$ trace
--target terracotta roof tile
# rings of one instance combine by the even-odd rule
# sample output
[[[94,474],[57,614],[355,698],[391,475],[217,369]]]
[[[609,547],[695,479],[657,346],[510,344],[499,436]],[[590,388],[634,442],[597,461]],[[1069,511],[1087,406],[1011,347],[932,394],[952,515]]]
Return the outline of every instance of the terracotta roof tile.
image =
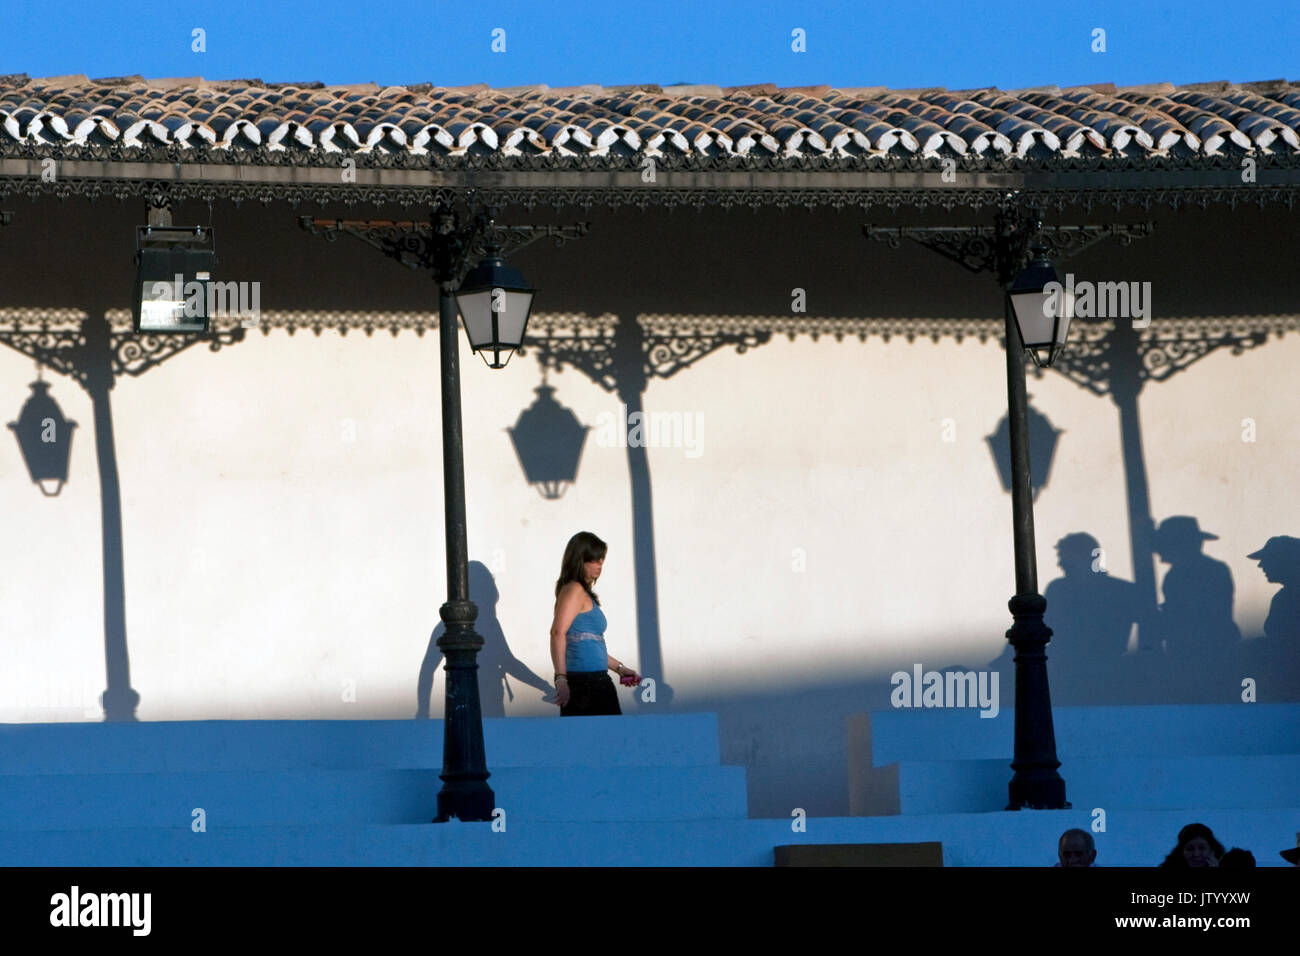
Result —
[[[1234,83],[1051,86],[1006,91],[988,87],[955,91],[931,87],[906,90],[818,85],[781,88],[767,82],[723,88],[707,84],[548,87],[541,84],[513,87],[355,84],[327,86],[315,81],[267,84],[258,79],[206,80],[200,77],[143,78],[139,75],[89,79],[83,75],[36,78],[17,74],[0,76],[0,151],[18,144],[174,144],[182,150],[204,146],[248,152],[286,150],[435,152],[453,157],[471,151],[515,155],[597,156],[634,153],[846,158],[855,156],[1116,157],[1217,154],[1229,150],[1300,153],[1300,85],[1281,80]]]

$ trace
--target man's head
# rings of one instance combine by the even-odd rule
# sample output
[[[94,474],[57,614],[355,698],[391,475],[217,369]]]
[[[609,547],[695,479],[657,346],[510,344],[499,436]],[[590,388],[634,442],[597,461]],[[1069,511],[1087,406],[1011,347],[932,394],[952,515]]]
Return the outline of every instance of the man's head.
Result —
[[[1096,538],[1085,532],[1076,532],[1064,536],[1057,543],[1058,565],[1067,576],[1090,573],[1100,548]]]
[[[1058,862],[1060,867],[1088,867],[1093,865],[1096,857],[1096,852],[1093,839],[1090,833],[1082,829],[1074,828],[1064,832],[1058,840]]]
[[[1207,540],[1217,540],[1218,536],[1202,531],[1196,518],[1191,516],[1174,516],[1164,520],[1155,531],[1153,543],[1155,551],[1165,563],[1175,563],[1201,553],[1203,542]]]
[[[1269,539],[1262,548],[1248,555],[1251,559],[1257,560],[1268,581],[1287,585],[1300,583],[1300,539],[1289,536],[1274,536]]]

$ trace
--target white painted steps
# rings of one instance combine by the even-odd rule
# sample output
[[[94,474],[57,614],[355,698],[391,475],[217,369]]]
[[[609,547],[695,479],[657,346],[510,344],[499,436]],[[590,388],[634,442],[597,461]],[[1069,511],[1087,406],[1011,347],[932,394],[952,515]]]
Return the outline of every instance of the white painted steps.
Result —
[[[1051,865],[1060,831],[1090,824],[1093,805],[1082,770],[1091,761],[1096,780],[1134,778],[1125,761],[1170,761],[1193,776],[1170,775],[1155,791],[1184,806],[1162,809],[1124,798],[1107,805],[1107,831],[1098,835],[1099,863],[1110,866],[1153,866],[1168,852],[1180,827],[1194,819],[1209,824],[1227,843],[1252,849],[1261,865],[1282,865],[1275,851],[1294,844],[1300,825],[1300,799],[1287,804],[1287,774],[1300,751],[1300,706],[1259,704],[1257,708],[1062,708],[1057,710],[1057,739],[1073,810],[998,812],[1005,801],[1011,713],[986,721],[973,712],[916,711],[872,714],[867,757],[890,761],[869,770],[892,775],[911,811],[931,807],[945,812],[807,819],[804,831],[793,830],[791,819],[746,819],[744,768],[720,766],[716,715],[686,714],[608,718],[516,718],[485,720],[485,745],[496,804],[505,811],[504,831],[487,823],[434,823],[443,730],[441,721],[216,721],[0,725],[0,866],[254,865],[644,865],[771,866],[774,847],[782,844],[943,842],[945,866]],[[1195,792],[1195,781],[1228,780],[1253,762],[1275,777],[1249,777],[1249,787]],[[206,832],[190,829],[195,807],[205,810]]]
[[[442,785],[438,769],[369,769],[324,769],[269,771],[102,772],[91,774],[9,774],[0,789],[0,830],[54,830],[74,825],[97,828],[189,826],[195,809],[201,809],[209,826],[356,824],[418,824],[430,822],[437,813],[436,796]],[[488,782],[498,807],[512,820],[551,821],[624,821],[746,819],[746,791],[743,767],[505,767],[492,771]]]
[[[161,722],[0,724],[0,774],[41,772],[259,770],[307,768],[441,768],[444,726],[442,720],[224,720]],[[719,761],[717,716],[709,712],[615,718],[497,718],[484,720],[484,742],[490,770],[502,767],[558,766],[717,766]]]
[[[1248,806],[1257,809],[1282,809],[1300,806],[1300,755],[1224,756],[1196,757],[1065,758],[1059,771],[1066,782],[1067,799],[1075,806],[1101,807],[1109,810],[1205,808],[1230,809]],[[977,808],[996,809],[1006,806],[1012,771],[1005,760],[902,762],[897,763],[901,814],[933,814],[967,812]]]
[[[942,842],[944,866],[1052,866],[1058,834],[1071,827],[1088,827],[1089,817],[1085,810],[927,816],[809,818],[806,833],[793,833],[790,821],[777,819],[625,822],[508,822],[504,832],[494,831],[490,823],[257,827],[212,827],[200,834],[185,828],[121,828],[44,831],[0,831],[0,863],[9,866],[773,866],[773,847],[787,844]],[[1098,866],[1154,866],[1162,860],[1190,815],[1184,811],[1133,811],[1111,816],[1106,833],[1097,834]],[[1297,814],[1292,810],[1198,812],[1192,817],[1208,825],[1229,844],[1252,849],[1261,867],[1286,865],[1276,851],[1295,844]]]
[[[1068,800],[1074,805],[1127,810],[1267,808],[1300,808],[1300,704],[1245,704],[1192,706],[1057,707],[1053,712],[1056,750]],[[976,710],[951,708],[901,709],[853,716],[849,720],[850,807],[854,814],[873,815],[998,811],[1006,806],[1014,740],[1014,710],[1002,710],[995,718],[981,718]]]

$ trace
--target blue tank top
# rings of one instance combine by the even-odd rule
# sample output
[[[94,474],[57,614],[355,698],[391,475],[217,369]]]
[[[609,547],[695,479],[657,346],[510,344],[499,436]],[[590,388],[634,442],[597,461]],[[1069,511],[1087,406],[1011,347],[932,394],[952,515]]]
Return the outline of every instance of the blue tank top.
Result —
[[[607,670],[608,658],[604,637],[607,621],[599,606],[593,601],[592,610],[576,615],[566,635],[566,671],[581,672],[603,672]]]

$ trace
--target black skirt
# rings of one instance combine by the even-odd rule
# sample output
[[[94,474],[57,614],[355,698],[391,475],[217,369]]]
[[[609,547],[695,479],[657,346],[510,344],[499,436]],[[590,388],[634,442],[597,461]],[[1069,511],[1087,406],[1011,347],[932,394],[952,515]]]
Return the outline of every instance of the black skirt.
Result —
[[[569,703],[561,707],[561,716],[578,716],[621,715],[616,689],[607,671],[598,672],[570,672],[567,676],[570,692]]]

